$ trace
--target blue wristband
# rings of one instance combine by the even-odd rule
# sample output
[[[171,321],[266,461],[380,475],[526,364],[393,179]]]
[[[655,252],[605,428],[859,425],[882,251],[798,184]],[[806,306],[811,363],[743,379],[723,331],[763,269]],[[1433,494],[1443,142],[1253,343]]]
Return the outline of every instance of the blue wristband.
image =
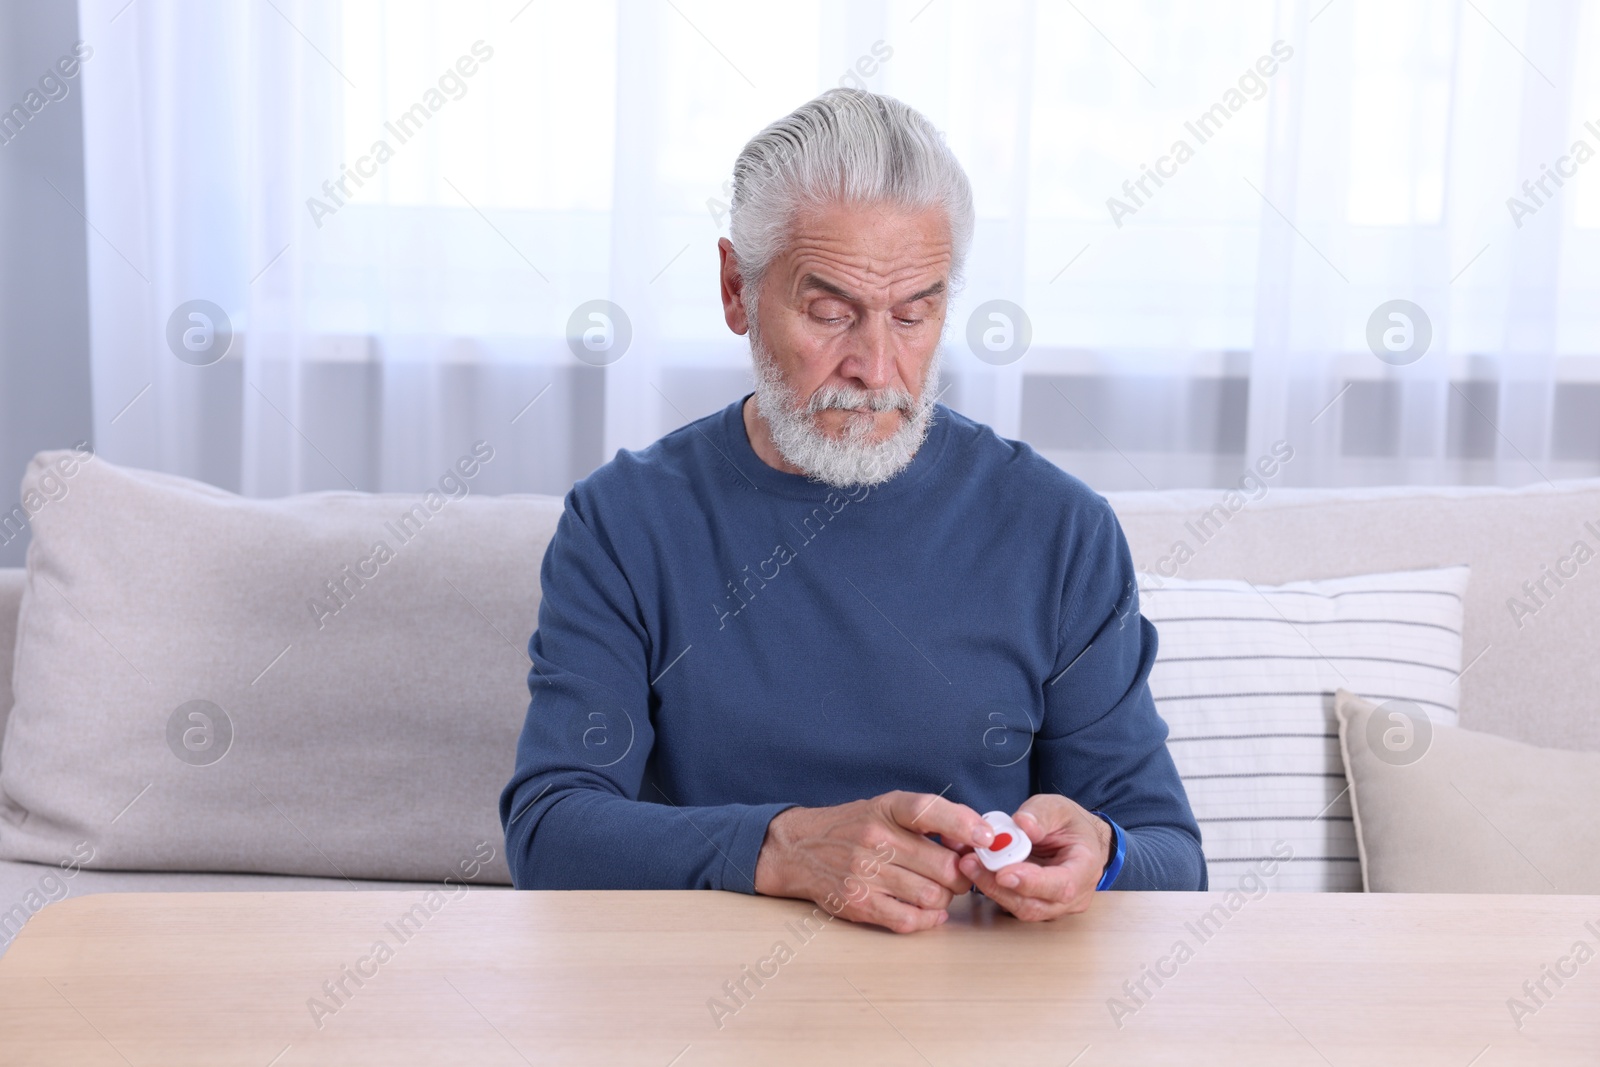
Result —
[[[1090,813],[1104,819],[1112,829],[1114,841],[1114,854],[1096,887],[1096,891],[1102,891],[1110,888],[1122,870],[1126,855],[1126,834],[1116,822],[1102,812],[1096,811]]]

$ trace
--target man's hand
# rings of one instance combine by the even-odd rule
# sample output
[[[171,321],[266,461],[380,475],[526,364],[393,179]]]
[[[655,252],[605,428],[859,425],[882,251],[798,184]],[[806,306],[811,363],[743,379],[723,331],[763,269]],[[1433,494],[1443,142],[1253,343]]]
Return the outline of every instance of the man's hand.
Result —
[[[994,833],[974,810],[936,795],[897,791],[828,808],[788,808],[772,819],[756,865],[755,888],[759,894],[813,900],[833,914],[907,933],[935,927],[948,919],[947,907],[955,895],[969,891],[973,882],[958,867],[956,847],[987,847]],[[928,834],[939,834],[943,843],[931,841]]]
[[[1029,859],[990,873],[972,853],[962,854],[958,867],[988,897],[1022,921],[1045,921],[1086,910],[1094,897],[1095,889],[1109,860],[1113,836],[1110,825],[1065,796],[1041,793],[1028,799],[1013,817],[1033,844]]]

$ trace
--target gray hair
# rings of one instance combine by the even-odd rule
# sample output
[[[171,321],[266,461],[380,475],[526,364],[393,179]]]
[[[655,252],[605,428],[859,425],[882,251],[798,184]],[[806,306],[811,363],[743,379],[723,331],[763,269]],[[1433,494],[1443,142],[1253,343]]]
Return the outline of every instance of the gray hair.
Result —
[[[746,305],[753,309],[755,292],[770,263],[785,248],[794,214],[830,203],[888,203],[914,210],[941,206],[948,220],[952,245],[951,288],[958,286],[974,229],[974,209],[970,184],[963,169],[939,133],[924,115],[893,97],[849,88],[834,88],[766,127],[745,146],[735,162],[729,234],[747,290]]]

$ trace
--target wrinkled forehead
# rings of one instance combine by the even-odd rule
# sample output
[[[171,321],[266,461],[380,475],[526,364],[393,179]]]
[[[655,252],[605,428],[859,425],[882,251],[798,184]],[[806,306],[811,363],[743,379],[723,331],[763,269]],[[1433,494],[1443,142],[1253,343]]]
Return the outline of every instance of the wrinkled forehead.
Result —
[[[863,303],[897,302],[938,296],[948,290],[953,253],[950,225],[942,208],[910,209],[891,205],[837,203],[795,213],[780,261],[783,286],[793,294],[820,293]]]

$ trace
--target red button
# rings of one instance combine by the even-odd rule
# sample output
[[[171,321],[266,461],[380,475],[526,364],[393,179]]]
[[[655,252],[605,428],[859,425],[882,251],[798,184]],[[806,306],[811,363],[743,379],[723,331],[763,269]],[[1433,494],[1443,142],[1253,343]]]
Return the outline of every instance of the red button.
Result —
[[[1008,833],[1003,832],[996,835],[992,843],[989,847],[989,851],[999,851],[1012,843],[1013,837]]]

